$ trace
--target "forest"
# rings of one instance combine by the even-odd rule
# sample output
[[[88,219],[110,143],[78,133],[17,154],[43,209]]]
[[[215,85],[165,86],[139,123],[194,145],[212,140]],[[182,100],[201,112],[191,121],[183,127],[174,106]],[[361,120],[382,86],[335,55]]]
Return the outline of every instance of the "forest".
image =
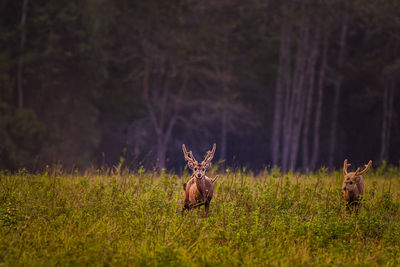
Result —
[[[396,105],[400,95],[400,1],[378,0],[100,0],[0,0],[0,266],[358,266],[400,266],[400,105]]]
[[[37,1],[27,0],[0,0],[0,169],[17,170],[23,168],[33,172],[43,170],[48,166],[61,165],[66,171],[122,164],[125,168],[176,171],[183,170],[184,162],[181,147],[184,142],[198,159],[216,143],[216,160],[220,168],[231,166],[259,171],[276,166],[283,171],[313,171],[325,166],[331,170],[341,167],[345,158],[359,166],[373,159],[374,165],[384,162],[396,165],[400,157],[400,106],[394,104],[399,100],[400,58],[400,1],[291,0],[222,0],[218,1],[168,0],[83,0]]]

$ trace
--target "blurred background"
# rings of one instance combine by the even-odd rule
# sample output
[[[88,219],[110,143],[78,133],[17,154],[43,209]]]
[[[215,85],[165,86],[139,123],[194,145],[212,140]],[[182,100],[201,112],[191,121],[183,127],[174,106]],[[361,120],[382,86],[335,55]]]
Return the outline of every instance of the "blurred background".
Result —
[[[184,167],[183,142],[199,161],[215,141],[217,149],[214,159],[221,167],[232,166],[245,167],[256,171],[276,165],[283,170],[308,171],[325,166],[331,169],[341,167],[345,158],[355,164],[365,164],[371,158],[376,165],[383,161],[396,164],[400,158],[399,92],[400,68],[400,1],[324,0],[297,1],[273,0],[145,0],[0,0],[0,168],[14,170],[23,167],[33,171],[41,170],[46,165],[60,164],[67,170],[114,165],[123,162],[125,167],[178,171]]]

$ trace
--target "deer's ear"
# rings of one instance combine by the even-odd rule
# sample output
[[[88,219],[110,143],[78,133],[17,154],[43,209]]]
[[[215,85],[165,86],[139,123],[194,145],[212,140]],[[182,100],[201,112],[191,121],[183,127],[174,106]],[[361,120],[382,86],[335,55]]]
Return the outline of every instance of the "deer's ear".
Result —
[[[194,167],[194,163],[190,161],[188,161],[188,166],[190,170],[191,168],[191,171]]]
[[[207,162],[204,167],[205,167],[206,171],[207,170],[210,168],[211,168],[212,165],[211,162]]]

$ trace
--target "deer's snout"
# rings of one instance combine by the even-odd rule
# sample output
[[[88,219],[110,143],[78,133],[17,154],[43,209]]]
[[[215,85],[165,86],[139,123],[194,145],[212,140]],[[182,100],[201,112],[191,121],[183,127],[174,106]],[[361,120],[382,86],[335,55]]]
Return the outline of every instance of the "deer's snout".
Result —
[[[201,173],[199,173],[197,174],[198,178],[201,178]]]
[[[347,189],[348,188],[344,187],[343,190],[346,191]]]

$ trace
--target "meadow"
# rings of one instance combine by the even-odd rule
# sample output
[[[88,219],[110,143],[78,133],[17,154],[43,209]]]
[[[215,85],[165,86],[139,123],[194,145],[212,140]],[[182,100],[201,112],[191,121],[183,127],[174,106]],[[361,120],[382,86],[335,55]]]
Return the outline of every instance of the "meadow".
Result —
[[[0,172],[0,266],[108,265],[157,266],[236,266],[240,265],[259,266],[271,265],[288,266],[324,266],[337,265],[360,266],[398,266],[400,262],[400,168],[382,166],[365,174],[366,192],[363,205],[358,214],[348,214],[341,193],[342,171],[328,172],[324,169],[308,174],[288,173],[282,174],[276,168],[256,175],[246,170],[229,170],[224,174],[219,174],[208,218],[199,217],[195,211],[181,216],[183,185],[189,178],[189,174],[178,175],[165,173],[147,172],[140,168],[139,172],[94,170],[83,173],[64,173],[58,170],[47,170],[40,174],[32,174],[22,170],[17,173]],[[213,178],[216,174],[215,169],[207,175]]]

